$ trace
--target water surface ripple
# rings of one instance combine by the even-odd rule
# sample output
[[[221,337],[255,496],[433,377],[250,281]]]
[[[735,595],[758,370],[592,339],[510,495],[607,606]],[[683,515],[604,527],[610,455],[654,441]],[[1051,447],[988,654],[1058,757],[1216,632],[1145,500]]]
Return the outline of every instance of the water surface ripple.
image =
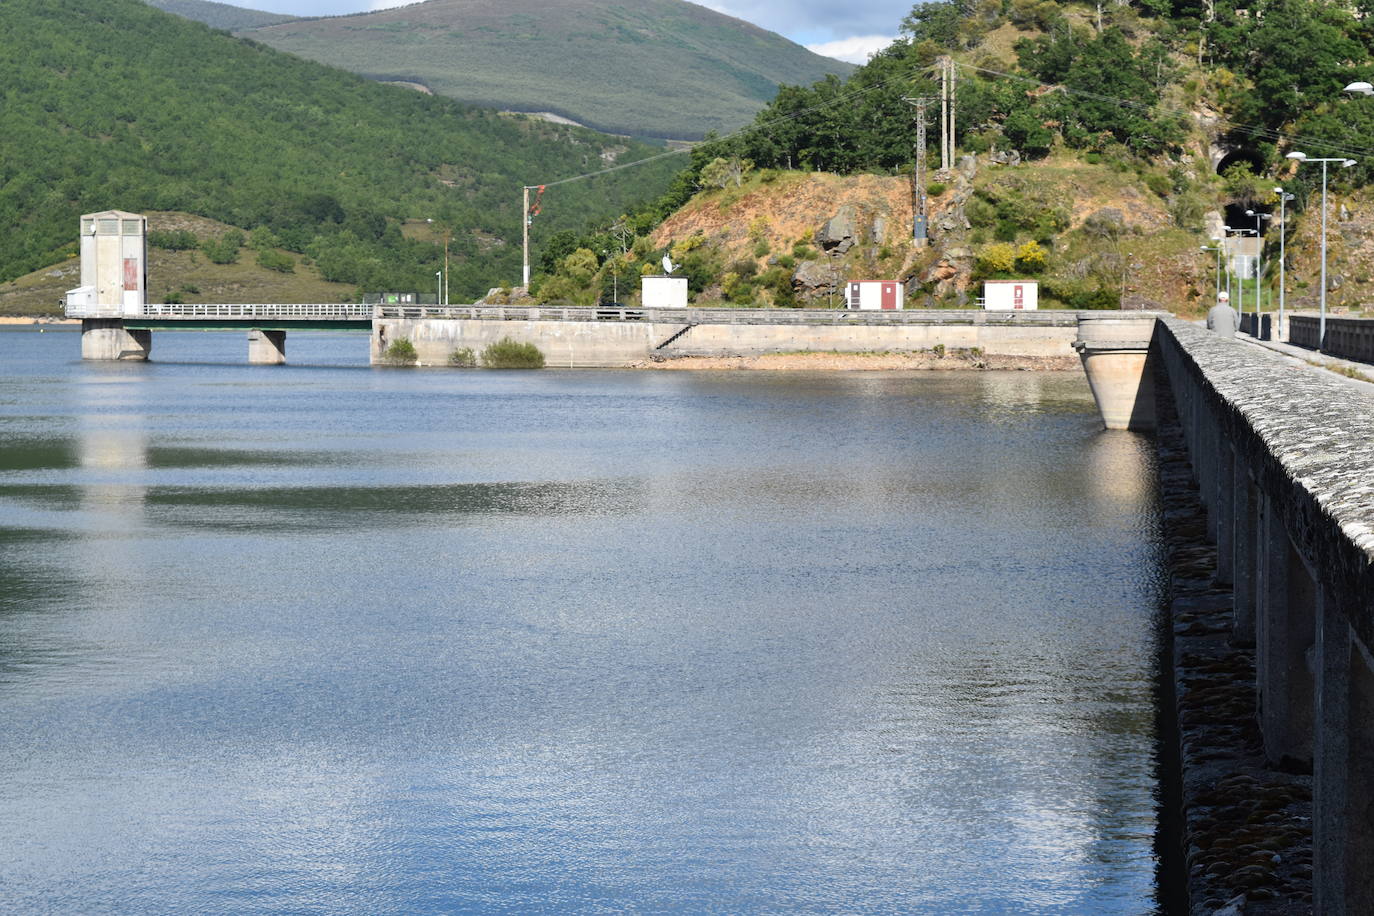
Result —
[[[81,364],[75,334],[0,331],[0,856],[0,892],[8,912],[167,913],[723,912],[1140,913],[1154,909],[1153,619],[1160,581],[1151,455],[1143,438],[1100,432],[1086,384],[1077,373],[749,374],[370,370],[360,336],[291,334],[288,368],[246,367],[241,335],[157,333],[150,365]]]

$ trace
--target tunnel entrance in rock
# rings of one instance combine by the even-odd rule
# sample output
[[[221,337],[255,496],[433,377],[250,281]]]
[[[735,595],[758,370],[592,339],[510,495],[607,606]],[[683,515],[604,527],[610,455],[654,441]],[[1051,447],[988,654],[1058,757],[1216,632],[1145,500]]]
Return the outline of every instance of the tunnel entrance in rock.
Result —
[[[1246,210],[1252,210],[1256,213],[1263,214],[1268,214],[1270,209],[1252,203],[1238,202],[1225,204],[1225,225],[1233,229],[1244,229],[1251,230],[1256,228],[1256,218],[1246,214]],[[1272,219],[1261,219],[1259,225],[1260,236],[1266,235]]]
[[[1217,174],[1222,175],[1229,169],[1238,164],[1246,166],[1248,170],[1257,175],[1262,174],[1265,166],[1264,159],[1257,150],[1242,147],[1229,151],[1218,163],[1216,169]]]

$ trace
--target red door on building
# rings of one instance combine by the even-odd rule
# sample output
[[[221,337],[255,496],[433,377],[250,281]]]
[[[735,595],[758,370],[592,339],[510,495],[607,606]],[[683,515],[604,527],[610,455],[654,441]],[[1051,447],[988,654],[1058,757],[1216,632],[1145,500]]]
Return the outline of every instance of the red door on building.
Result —
[[[881,308],[884,310],[895,310],[897,307],[897,295],[895,283],[883,283],[881,291]]]

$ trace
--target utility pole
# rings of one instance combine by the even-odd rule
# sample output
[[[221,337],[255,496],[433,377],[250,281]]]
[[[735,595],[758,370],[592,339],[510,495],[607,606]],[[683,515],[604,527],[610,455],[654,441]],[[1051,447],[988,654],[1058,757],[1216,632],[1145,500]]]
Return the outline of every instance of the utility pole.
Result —
[[[903,97],[903,101],[914,106],[916,110],[916,128],[915,161],[913,176],[913,242],[918,246],[925,246],[928,241],[928,219],[925,174],[925,163],[927,152],[926,119],[926,107],[929,102],[936,101],[931,97]]]
[[[937,63],[939,73],[941,112],[941,172],[948,172],[954,164],[955,152],[955,128],[957,115],[956,104],[956,72],[952,57],[942,56]]]
[[[948,146],[946,136],[949,114],[949,86],[947,62],[948,57],[941,57],[938,62],[939,70],[941,111],[941,172],[947,171],[949,167]]]
[[[522,284],[528,293],[530,278],[529,229],[531,221],[529,195],[531,186],[524,186],[523,191],[522,222],[523,240],[523,260]]]
[[[544,184],[537,186],[523,186],[522,226],[523,232],[523,285],[527,292],[530,284],[530,272],[529,231],[533,218],[540,213],[542,196],[545,190]],[[530,203],[530,193],[531,189],[537,192],[534,202]]]
[[[442,303],[445,307],[449,305],[449,247],[452,234],[452,229],[446,225],[442,229],[443,234],[444,250],[444,270],[442,294]]]

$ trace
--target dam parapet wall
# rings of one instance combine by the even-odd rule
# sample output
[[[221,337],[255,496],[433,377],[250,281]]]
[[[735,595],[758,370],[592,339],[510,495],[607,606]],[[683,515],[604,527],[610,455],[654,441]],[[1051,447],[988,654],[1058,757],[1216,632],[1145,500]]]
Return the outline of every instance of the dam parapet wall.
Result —
[[[1323,914],[1364,913],[1374,907],[1374,659],[1369,648],[1374,642],[1374,398],[1367,387],[1303,366],[1237,339],[1221,337],[1189,323],[1170,318],[1156,323],[1153,351],[1172,399],[1206,515],[1206,534],[1216,546],[1214,586],[1231,589],[1228,642],[1253,651],[1255,686],[1250,700],[1267,766],[1289,773],[1311,772],[1314,909]]]

